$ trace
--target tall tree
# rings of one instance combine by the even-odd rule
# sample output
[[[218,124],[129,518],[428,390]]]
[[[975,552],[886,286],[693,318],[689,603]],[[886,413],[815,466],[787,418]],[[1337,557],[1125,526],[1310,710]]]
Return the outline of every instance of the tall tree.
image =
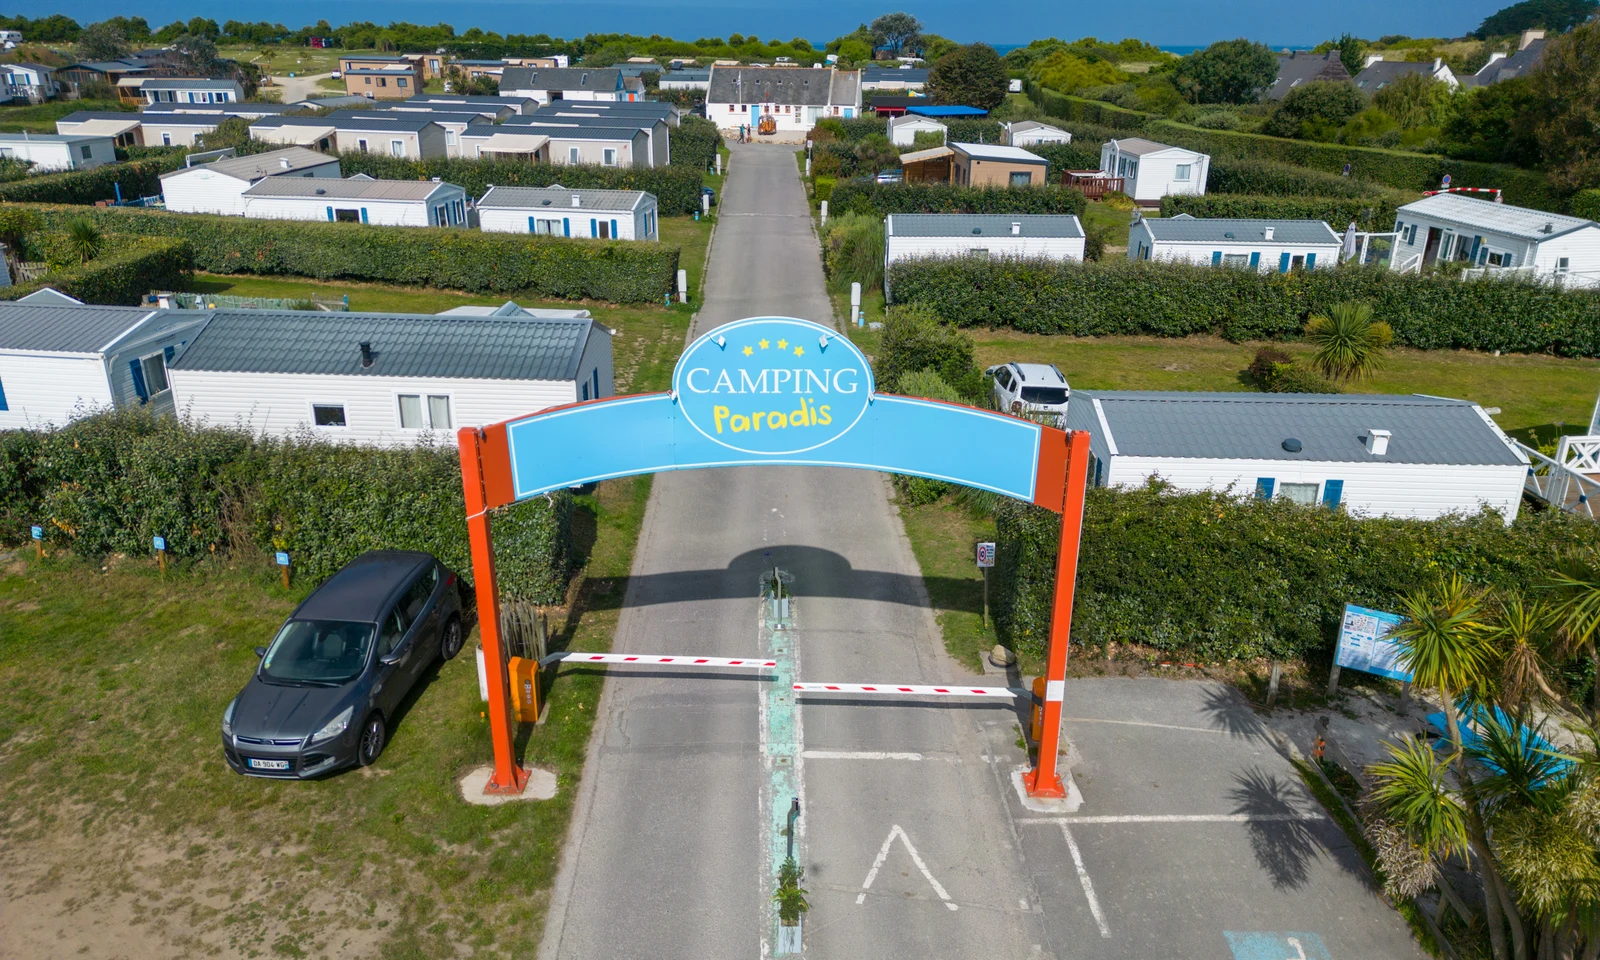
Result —
[[[1003,62],[994,49],[986,44],[972,44],[960,47],[939,59],[930,70],[927,85],[928,92],[937,104],[971,106],[991,111],[1006,99],[1009,77]]]
[[[1591,21],[1551,41],[1545,47],[1540,68],[1531,76],[1533,93],[1543,104],[1542,114],[1535,123],[1535,134],[1553,179],[1562,186],[1572,189],[1600,186],[1600,21]]]
[[[1448,85],[1428,74],[1412,72],[1386,85],[1373,95],[1372,106],[1382,110],[1397,121],[1403,129],[1442,125],[1449,117],[1451,102],[1451,91]]]
[[[1336,130],[1366,107],[1365,95],[1351,83],[1335,81],[1316,81],[1295,87],[1283,97],[1261,131],[1274,136],[1310,139],[1331,139]]]
[[[876,47],[887,49],[893,56],[899,56],[903,48],[909,45],[914,47],[922,25],[914,16],[904,12],[896,12],[880,16],[871,23],[869,29]]]
[[[127,54],[129,50],[127,38],[123,31],[108,22],[100,22],[85,27],[80,33],[77,40],[77,55],[81,60],[92,61],[109,61],[116,60]]]
[[[1334,45],[1341,63],[1352,76],[1356,74],[1362,69],[1365,45],[1361,40],[1348,33],[1341,35]]]
[[[1518,34],[1527,29],[1542,28],[1557,33],[1566,32],[1593,16],[1600,8],[1600,0],[1525,0],[1502,9],[1486,18],[1472,35],[1479,39]]]
[[[169,45],[176,56],[178,63],[189,74],[204,76],[212,76],[222,72],[223,66],[216,45],[213,41],[205,37],[192,34],[184,34],[174,39]]]
[[[1271,85],[1278,73],[1278,62],[1271,50],[1263,44],[1239,39],[1214,43],[1181,59],[1173,68],[1172,79],[1178,89],[1190,103],[1221,103],[1242,104],[1258,100],[1262,91]]]

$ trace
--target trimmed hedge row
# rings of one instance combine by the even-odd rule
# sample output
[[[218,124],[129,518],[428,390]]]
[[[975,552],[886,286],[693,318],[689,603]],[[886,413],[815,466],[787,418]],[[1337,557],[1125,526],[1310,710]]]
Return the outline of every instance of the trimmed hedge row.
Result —
[[[1225,218],[1310,219],[1323,220],[1340,233],[1351,221],[1364,231],[1387,231],[1394,227],[1398,203],[1387,197],[1309,196],[1263,196],[1218,193],[1201,196],[1170,195],[1162,199],[1160,210],[1162,218],[1185,214],[1198,218]]]
[[[1570,205],[1570,210],[1573,215],[1592,220],[1600,220],[1600,189],[1588,189],[1579,192],[1573,196]]]
[[[1207,182],[1207,193],[1257,194],[1262,195],[1338,197],[1358,197],[1399,194],[1396,190],[1373,182],[1271,161],[1231,158],[1214,158],[1209,167]],[[1406,201],[1418,198],[1416,193],[1405,193]]]
[[[1086,204],[1083,195],[1077,191],[1056,187],[988,188],[912,183],[881,184],[871,180],[853,179],[837,183],[832,189],[829,201],[831,214],[864,213],[882,216],[895,213],[954,213],[1083,214]]]
[[[193,251],[187,240],[165,237],[139,237],[130,239],[122,248],[80,266],[54,271],[36,281],[0,289],[0,299],[14,300],[48,286],[87,303],[135,306],[140,304],[145,294],[155,290],[181,290],[187,287],[193,268]]]
[[[41,175],[14,182],[0,183],[0,202],[52,203],[63,204],[92,204],[98,201],[115,199],[118,185],[124,200],[160,194],[160,175],[182,166],[185,154],[181,151],[122,163],[108,164],[86,170]]]
[[[659,301],[675,282],[680,250],[657,243],[581,240],[443,228],[392,227],[315,221],[261,220],[198,214],[178,214],[138,208],[79,208],[35,207],[48,229],[62,229],[70,218],[88,216],[108,232],[185,238],[193,246],[195,268],[216,273],[286,274],[322,278],[347,278],[478,291],[515,292],[562,299],[593,299],[619,303]]]
[[[0,544],[22,544],[32,523],[45,527],[47,543],[92,558],[115,552],[147,557],[152,536],[165,536],[171,557],[193,558],[230,550],[289,551],[298,575],[322,579],[370,549],[421,549],[433,553],[453,569],[471,576],[458,457],[453,448],[379,449],[306,440],[258,439],[241,430],[199,426],[140,408],[84,417],[56,431],[0,431]],[[497,513],[498,580],[505,597],[539,603],[560,602],[572,570],[569,494],[535,498]]]
[[[717,149],[723,139],[716,125],[703,118],[694,116],[683,116],[680,126],[669,128],[669,149],[672,165],[686,167],[704,172],[713,168]]]
[[[947,127],[949,142],[975,143],[980,142],[994,144],[1001,142],[1002,126],[1001,121],[979,118],[934,118]],[[845,120],[837,119],[845,132],[838,142],[852,145],[869,136],[876,135],[888,135],[888,118],[867,116]]]
[[[1468,281],[1435,275],[1416,275],[1364,269],[1330,269],[1266,274],[1183,264],[1139,262],[1119,258],[1099,263],[1063,263],[1049,260],[966,258],[909,259],[891,264],[887,278],[898,303],[921,306],[959,326],[1011,327],[1029,333],[1087,336],[1134,334],[1176,337],[1214,333],[1235,341],[1298,338],[1308,317],[1347,300],[1371,302],[1377,318],[1391,323],[1397,343],[1423,349],[1456,348],[1600,357],[1600,293],[1562,289],[1530,281],[1491,279]]]
[[[472,197],[481,197],[491,185],[543,187],[558,183],[569,188],[640,190],[655,195],[662,215],[689,215],[699,209],[705,167],[672,164],[659,168],[618,168],[590,165],[535,164],[513,159],[442,158],[415,160],[375,153],[347,152],[338,156],[345,178],[360,173],[379,179],[414,180],[436,178],[463,187]]]
[[[1472,583],[1519,591],[1541,580],[1555,550],[1593,543],[1592,522],[1560,511],[1524,511],[1510,528],[1495,514],[1424,521],[1355,517],[1344,511],[1210,493],[1174,493],[1148,487],[1132,490],[1092,489],[1088,492],[1073,616],[1074,646],[1134,645],[1201,661],[1256,658],[1289,659],[1332,650],[1345,602],[1394,611],[1402,594],[1425,585],[1439,570],[1458,571]],[[1003,640],[1038,656],[1047,646],[1060,518],[1055,514],[1008,499],[997,512],[997,562],[993,577],[995,622]]]

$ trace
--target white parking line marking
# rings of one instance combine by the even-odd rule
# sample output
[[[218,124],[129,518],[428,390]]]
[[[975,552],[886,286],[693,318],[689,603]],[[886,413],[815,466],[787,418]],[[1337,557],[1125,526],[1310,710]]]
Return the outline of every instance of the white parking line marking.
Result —
[[[1205,728],[1148,722],[1079,717],[1062,717],[1063,722],[1082,723],[1095,723],[1144,727],[1212,734],[1227,734],[1231,732],[1221,728]]]
[[[1063,818],[1060,824],[1090,909],[1098,927],[1102,938],[1109,939],[1111,934],[1095,894],[1091,880],[1087,871],[1079,848],[1067,825]]]
[[[920,761],[925,759],[924,754],[913,752],[854,751],[813,750],[805,750],[803,756],[807,759],[873,760],[887,760]]]
[[[1303,813],[1260,814],[1162,815],[1092,816],[1057,817],[1053,818],[1019,818],[1017,822],[1023,824],[1059,824],[1064,827],[1071,824],[1193,823],[1303,822],[1328,819],[1324,813]]]
[[[862,905],[866,898],[866,891],[869,890],[885,860],[894,841],[898,836],[917,867],[946,907],[952,911],[958,910],[958,905],[952,901],[946,890],[933,876],[906,833],[897,823],[892,827],[863,883],[862,890],[856,898],[856,905]]]

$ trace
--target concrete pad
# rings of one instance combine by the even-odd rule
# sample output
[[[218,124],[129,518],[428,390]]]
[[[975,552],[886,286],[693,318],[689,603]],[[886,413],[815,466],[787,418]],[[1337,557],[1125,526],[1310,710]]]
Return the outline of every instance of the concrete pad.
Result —
[[[463,799],[471,805],[495,806],[515,802],[552,799],[557,794],[557,778],[554,773],[540,768],[528,768],[529,778],[526,789],[520,794],[485,794],[484,789],[492,773],[492,766],[486,765],[475,768],[459,781]]]

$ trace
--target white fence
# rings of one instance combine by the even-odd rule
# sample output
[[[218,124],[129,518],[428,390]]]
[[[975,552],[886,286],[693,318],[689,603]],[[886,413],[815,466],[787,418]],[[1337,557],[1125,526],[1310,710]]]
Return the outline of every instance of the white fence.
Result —
[[[1600,497],[1600,481],[1589,476],[1587,472],[1600,472],[1600,436],[1562,437],[1555,457],[1550,457],[1519,441],[1512,441],[1529,457],[1530,465],[1525,482],[1525,493],[1560,509],[1595,519],[1595,500]]]

